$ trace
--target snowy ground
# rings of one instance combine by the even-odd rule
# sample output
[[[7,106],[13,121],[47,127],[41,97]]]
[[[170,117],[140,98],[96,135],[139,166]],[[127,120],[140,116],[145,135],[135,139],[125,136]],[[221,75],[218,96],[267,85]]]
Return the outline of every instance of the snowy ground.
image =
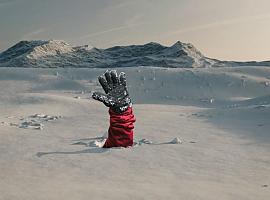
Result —
[[[107,108],[100,103],[89,98],[91,91],[102,90],[96,81],[96,76],[105,71],[101,69],[34,69],[0,68],[0,199],[8,200],[88,199],[202,199],[209,200],[224,199],[263,200],[270,199],[270,68],[258,67],[251,67],[204,69],[179,69],[145,68],[144,67],[123,69],[127,72],[131,95],[134,101],[134,111],[137,119],[135,131],[135,140],[141,144],[127,149],[101,149],[94,144],[101,140],[108,127],[108,117]],[[179,138],[182,144],[170,144],[174,138]]]

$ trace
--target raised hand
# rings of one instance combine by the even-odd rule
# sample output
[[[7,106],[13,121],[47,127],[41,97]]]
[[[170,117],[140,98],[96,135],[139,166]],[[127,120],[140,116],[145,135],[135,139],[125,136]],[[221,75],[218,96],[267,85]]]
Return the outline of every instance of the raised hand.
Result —
[[[127,88],[126,81],[126,77],[124,72],[121,72],[118,77],[116,70],[110,70],[112,71],[107,70],[104,74],[104,76],[99,76],[98,79],[105,93],[106,94],[99,92],[95,92],[92,94],[92,98],[99,101],[103,102],[106,106],[112,108],[113,111],[117,113],[121,113],[127,110],[130,105],[131,107],[131,100],[128,93]]]

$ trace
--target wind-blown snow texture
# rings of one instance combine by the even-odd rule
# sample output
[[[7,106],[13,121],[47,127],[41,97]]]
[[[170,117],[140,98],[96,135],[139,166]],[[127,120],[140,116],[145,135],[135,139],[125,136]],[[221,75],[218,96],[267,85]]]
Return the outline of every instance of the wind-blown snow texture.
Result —
[[[220,61],[215,59],[211,59],[206,57],[190,43],[183,43],[179,41],[170,47],[167,47],[160,44],[151,42],[144,45],[116,46],[108,49],[100,49],[92,47],[88,47],[88,45],[73,47],[63,41],[58,40],[40,41],[22,41],[13,46],[0,54],[0,67],[37,67],[52,68],[61,67],[92,68],[123,67],[146,66],[179,68],[208,67],[237,66],[248,65],[256,66],[260,65],[265,66],[270,66],[270,61],[258,62],[248,62]]]
[[[97,83],[97,77],[106,70],[98,68],[61,68],[53,69],[0,67],[0,199],[7,200],[83,200],[102,199],[119,200],[134,199],[161,200],[165,199],[174,200],[270,200],[270,194],[270,75],[270,67],[244,67],[199,68],[194,69],[141,67],[118,68],[127,74],[129,91],[133,101],[134,112],[137,120],[135,124],[134,147],[105,149],[99,147],[107,136],[108,120],[108,108],[91,98],[91,91],[102,91],[101,85]]]

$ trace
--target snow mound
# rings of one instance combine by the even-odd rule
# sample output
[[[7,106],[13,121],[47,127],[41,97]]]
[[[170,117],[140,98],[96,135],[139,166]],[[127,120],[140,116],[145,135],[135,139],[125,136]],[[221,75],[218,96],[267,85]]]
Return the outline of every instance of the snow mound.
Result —
[[[169,143],[172,144],[182,144],[182,142],[179,138],[175,138]]]
[[[36,59],[48,56],[52,56],[59,55],[66,53],[70,53],[74,51],[74,49],[67,43],[63,41],[59,40],[52,40],[45,42],[42,44],[33,48],[27,56],[27,58],[32,59]]]
[[[25,129],[42,130],[44,129],[44,123],[46,122],[55,121],[63,117],[61,116],[57,116],[42,114],[34,114],[27,117],[23,117],[18,120],[20,120],[19,123],[17,118],[17,122],[1,122],[2,125],[8,125],[12,127],[16,127]],[[15,118],[16,120],[16,117],[7,117],[8,119],[12,119]]]

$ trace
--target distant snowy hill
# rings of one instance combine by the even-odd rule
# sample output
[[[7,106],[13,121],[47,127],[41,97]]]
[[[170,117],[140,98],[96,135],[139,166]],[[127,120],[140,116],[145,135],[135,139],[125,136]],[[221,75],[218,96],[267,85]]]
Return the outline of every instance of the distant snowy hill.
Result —
[[[260,62],[244,62],[222,61],[211,59],[206,57],[190,43],[183,43],[179,41],[170,47],[167,47],[157,43],[148,43],[144,45],[117,46],[106,49],[101,49],[90,47],[87,45],[83,46],[73,47],[63,41],[55,40],[50,40],[48,41],[22,41],[13,46],[0,54],[0,67],[42,67],[46,68],[67,67],[76,67],[80,68],[84,67],[89,68],[98,67],[96,68],[117,67],[152,66],[159,67],[185,68],[208,67],[236,66],[243,65],[257,65],[270,66],[270,61]]]

